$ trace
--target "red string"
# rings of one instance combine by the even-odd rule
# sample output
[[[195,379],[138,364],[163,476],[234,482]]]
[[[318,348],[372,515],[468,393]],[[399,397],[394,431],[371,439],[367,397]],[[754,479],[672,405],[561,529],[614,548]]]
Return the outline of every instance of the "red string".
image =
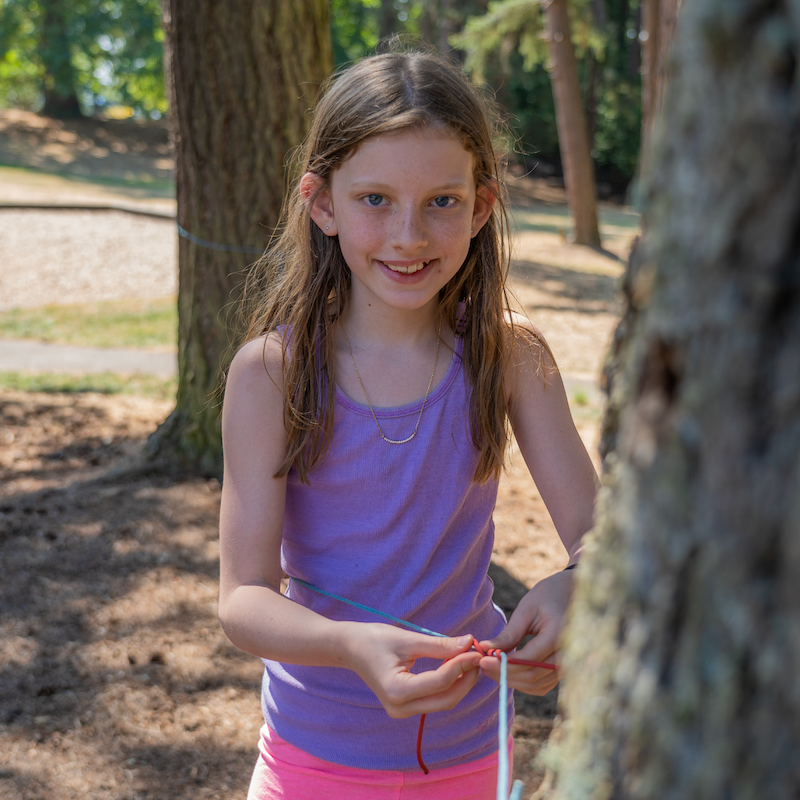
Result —
[[[417,737],[416,751],[418,763],[425,775],[429,774],[429,769],[424,762],[422,755],[422,743],[426,714],[421,714],[420,719]],[[522,665],[558,671],[559,669],[558,665],[550,663],[507,657],[507,663],[512,664]],[[476,650],[483,656],[495,657],[499,659],[502,651],[499,649],[491,649],[484,651],[477,641],[473,641],[472,649]]]

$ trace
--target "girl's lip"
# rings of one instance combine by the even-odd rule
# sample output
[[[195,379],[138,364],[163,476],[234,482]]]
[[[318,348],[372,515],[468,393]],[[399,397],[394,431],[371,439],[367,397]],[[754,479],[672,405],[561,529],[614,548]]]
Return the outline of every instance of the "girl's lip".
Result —
[[[393,275],[403,278],[413,278],[422,274],[436,261],[436,259],[394,260],[388,262],[378,259],[378,263],[385,269]],[[425,265],[422,268],[410,273],[406,272],[401,272],[391,268],[393,267],[407,267],[419,265],[421,263]]]

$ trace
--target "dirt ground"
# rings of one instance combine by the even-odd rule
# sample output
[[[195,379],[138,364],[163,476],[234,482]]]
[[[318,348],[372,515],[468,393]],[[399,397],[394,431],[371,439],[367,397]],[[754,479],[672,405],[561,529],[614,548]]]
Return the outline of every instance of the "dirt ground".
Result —
[[[261,662],[235,649],[222,634],[216,616],[218,569],[217,521],[220,484],[195,477],[172,478],[127,469],[147,436],[170,411],[170,403],[134,397],[40,394],[1,391],[0,400],[0,800],[102,800],[158,800],[245,797],[261,720],[259,704]],[[516,296],[551,339],[568,376],[584,381],[594,375],[611,331],[616,310],[615,285],[621,266],[607,254],[586,254],[579,267],[557,231],[523,231],[515,269]],[[564,551],[520,457],[512,452],[509,469],[503,478],[495,516],[497,534],[492,572],[498,605],[510,612],[529,586],[567,562]],[[557,698],[554,692],[544,698],[517,697],[515,776],[525,780],[527,797],[543,779],[534,757],[552,727]],[[8,163],[9,130],[21,129],[13,147],[37,152],[34,139],[56,142],[32,164],[70,172],[70,149],[59,144],[87,141],[79,155],[103,144],[85,130],[56,125],[52,131],[27,117],[17,127],[0,117],[0,159]],[[114,124],[118,156],[123,146],[143,159],[165,159],[161,138],[150,144],[133,130]],[[589,400],[574,405],[579,428],[590,449],[594,449],[599,408],[590,391]],[[530,213],[549,201],[528,186],[526,203],[516,202]],[[548,247],[565,260],[560,266],[535,260]],[[83,175],[88,156],[75,156]],[[624,241],[613,244],[622,255]]]

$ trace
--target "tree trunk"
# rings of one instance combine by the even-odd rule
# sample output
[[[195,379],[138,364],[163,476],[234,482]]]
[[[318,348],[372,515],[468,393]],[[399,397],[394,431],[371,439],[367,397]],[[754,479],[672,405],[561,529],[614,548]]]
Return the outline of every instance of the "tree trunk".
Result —
[[[550,0],[544,4],[547,23],[547,38],[550,56],[550,75],[552,82],[560,149],[570,210],[575,224],[573,239],[575,243],[600,248],[600,242],[597,217],[594,165],[592,161],[573,45],[571,39],[566,0]]]
[[[438,7],[439,40],[438,44],[439,50],[443,53],[451,56],[460,57],[460,51],[454,51],[449,42],[450,36],[458,32],[463,26],[459,24],[459,14],[457,7],[456,0],[439,0]]]
[[[641,10],[642,22],[642,28],[645,33],[641,70],[642,82],[642,150],[645,150],[656,114],[658,90],[660,80],[659,69],[659,51],[661,28],[660,20],[661,0],[642,0]]]
[[[170,112],[177,168],[178,223],[186,233],[179,241],[179,382],[176,409],[148,442],[149,457],[204,474],[220,475],[222,463],[218,404],[213,397],[237,334],[232,315],[245,269],[265,247],[278,220],[285,183],[284,166],[287,152],[300,142],[306,131],[307,112],[332,61],[326,0],[295,0],[291,5],[279,0],[261,0],[221,5],[210,0],[168,0],[165,11]],[[226,251],[219,246],[243,249],[247,252]]]
[[[682,8],[670,90],[652,154],[652,172],[646,191],[647,238],[631,260],[625,283],[627,311],[615,339],[605,443],[608,450],[596,525],[581,564],[564,654],[563,724],[548,756],[556,771],[545,797],[576,800],[795,800],[800,796],[800,385],[800,62],[800,18],[794,5],[753,0],[689,0]]]
[[[658,44],[659,48],[658,65],[658,88],[657,95],[659,102],[663,101],[664,90],[669,69],[669,62],[678,19],[679,10],[681,5],[681,0],[661,0],[659,18],[659,25]]]
[[[394,7],[394,0],[381,0],[380,28],[379,33],[380,40],[388,39],[394,33],[397,17],[397,13]]]
[[[644,54],[642,65],[642,135],[640,173],[645,175],[652,131],[660,113],[667,81],[671,49],[676,26],[680,0],[642,0],[642,27],[646,33],[643,50]]]
[[[76,76],[71,61],[71,47],[67,30],[70,22],[67,11],[58,0],[49,0],[43,4],[43,17],[39,38],[38,53],[44,68],[43,90],[44,98],[43,115],[52,118],[76,118],[82,116],[76,92]]]
[[[436,0],[422,0],[422,5],[420,21],[420,35],[422,40],[429,44],[436,45],[436,38],[435,33],[437,26],[437,4]]]

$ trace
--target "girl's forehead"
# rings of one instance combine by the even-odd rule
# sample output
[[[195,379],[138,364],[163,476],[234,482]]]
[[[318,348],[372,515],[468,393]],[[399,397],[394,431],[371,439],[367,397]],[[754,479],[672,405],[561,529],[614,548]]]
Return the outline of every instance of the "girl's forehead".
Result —
[[[364,140],[333,173],[343,172],[351,176],[361,171],[391,173],[401,172],[424,173],[457,172],[473,175],[475,163],[474,154],[465,147],[461,138],[446,128],[407,128],[400,131],[376,135]]]

